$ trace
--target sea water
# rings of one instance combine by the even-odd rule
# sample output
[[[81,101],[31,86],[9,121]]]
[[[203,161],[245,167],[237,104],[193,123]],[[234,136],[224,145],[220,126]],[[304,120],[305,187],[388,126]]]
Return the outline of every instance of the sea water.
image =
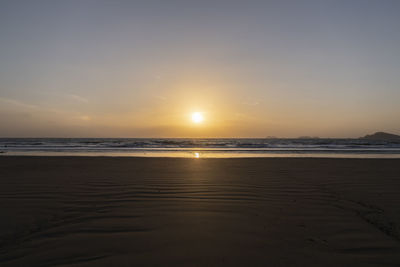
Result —
[[[178,138],[0,138],[0,155],[25,155],[76,156],[128,156],[151,157],[193,157],[197,158],[216,157],[321,157],[379,158],[400,158],[400,142],[390,141],[381,141],[361,139],[303,138],[290,139],[272,138]]]

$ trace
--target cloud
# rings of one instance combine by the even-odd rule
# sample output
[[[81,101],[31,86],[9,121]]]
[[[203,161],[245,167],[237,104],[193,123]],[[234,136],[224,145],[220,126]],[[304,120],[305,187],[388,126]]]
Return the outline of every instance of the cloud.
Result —
[[[91,120],[91,117],[86,115],[81,115],[83,116],[79,116],[79,119],[83,121],[87,121]]]
[[[252,101],[248,101],[242,102],[243,105],[254,106],[261,104],[259,103],[261,102],[250,100]]]
[[[87,103],[89,102],[88,99],[85,98],[81,96],[73,94],[67,94],[66,96],[75,100],[82,103]]]
[[[42,119],[44,115],[46,118],[51,117],[58,116],[65,117],[74,116],[80,120],[87,121],[91,120],[91,117],[87,115],[79,115],[79,113],[75,111],[64,110],[60,109],[55,109],[31,104],[23,102],[22,101],[8,98],[4,98],[0,97],[0,102],[2,108],[7,111],[7,110],[13,112],[13,113],[18,112],[29,112],[26,114],[34,114],[39,115]]]
[[[40,94],[48,96],[57,98],[58,99],[62,98],[63,99],[68,99],[73,100],[77,102],[83,103],[87,103],[90,101],[84,97],[81,96],[76,94],[63,93],[59,92],[40,92]]]
[[[159,100],[163,101],[167,100],[167,98],[161,95],[154,94],[153,97]]]
[[[35,105],[25,103],[21,101],[13,99],[7,98],[1,98],[0,96],[0,102],[6,103],[15,106],[22,108],[29,109],[39,109],[39,107]]]

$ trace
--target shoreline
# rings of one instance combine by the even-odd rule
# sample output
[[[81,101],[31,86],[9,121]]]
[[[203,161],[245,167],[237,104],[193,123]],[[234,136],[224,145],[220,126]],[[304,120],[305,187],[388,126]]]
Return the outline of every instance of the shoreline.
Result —
[[[91,157],[96,158],[94,157],[135,158],[211,158],[229,159],[232,158],[244,159],[259,158],[303,158],[305,159],[310,158],[321,159],[325,158],[330,159],[340,158],[345,159],[400,159],[400,154],[382,153],[360,153],[356,154],[352,153],[210,153],[195,150],[189,151],[168,153],[160,152],[162,153],[152,152],[147,153],[145,152],[71,152],[4,152],[0,153],[0,157]]]

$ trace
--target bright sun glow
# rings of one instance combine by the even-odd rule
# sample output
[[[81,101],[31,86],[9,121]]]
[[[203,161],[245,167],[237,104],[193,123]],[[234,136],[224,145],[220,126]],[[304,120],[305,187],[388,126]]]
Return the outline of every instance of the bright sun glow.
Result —
[[[201,123],[204,119],[204,118],[201,112],[194,112],[192,115],[192,121],[195,123]]]

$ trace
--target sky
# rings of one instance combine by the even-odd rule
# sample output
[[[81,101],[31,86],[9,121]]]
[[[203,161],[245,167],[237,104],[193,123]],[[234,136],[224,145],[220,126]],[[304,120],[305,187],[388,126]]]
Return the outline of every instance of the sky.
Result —
[[[82,0],[60,1],[36,1],[2,0],[0,6],[0,137],[293,137],[304,136],[339,137],[357,137],[378,131],[385,131],[400,134],[400,1],[390,0],[243,1],[221,1],[217,0],[187,1],[96,1]],[[194,123],[191,119],[192,112],[200,112],[205,119],[200,123]]]

